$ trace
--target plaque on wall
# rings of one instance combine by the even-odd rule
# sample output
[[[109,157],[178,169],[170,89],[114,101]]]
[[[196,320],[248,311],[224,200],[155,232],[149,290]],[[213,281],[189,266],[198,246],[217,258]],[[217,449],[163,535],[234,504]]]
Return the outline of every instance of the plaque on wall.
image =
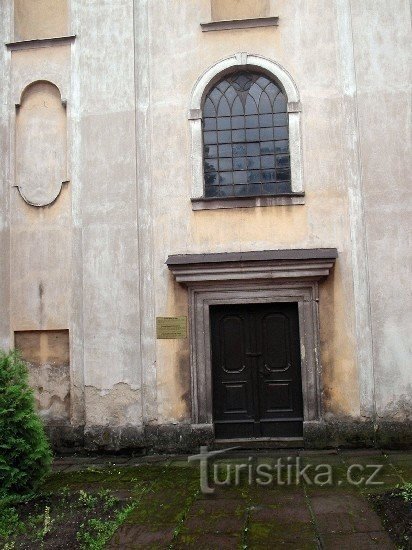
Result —
[[[183,339],[187,338],[187,316],[182,316],[180,317],[156,317],[156,335],[157,339]]]

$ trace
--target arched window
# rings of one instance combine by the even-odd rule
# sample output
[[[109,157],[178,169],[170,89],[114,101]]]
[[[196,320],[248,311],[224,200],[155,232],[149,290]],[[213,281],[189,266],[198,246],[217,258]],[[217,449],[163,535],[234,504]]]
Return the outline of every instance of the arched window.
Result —
[[[240,70],[223,77],[209,90],[204,99],[202,116],[203,122],[203,151],[204,193],[206,198],[259,196],[260,195],[277,195],[292,192],[289,147],[289,140],[287,98],[278,84],[263,73],[250,70]]]

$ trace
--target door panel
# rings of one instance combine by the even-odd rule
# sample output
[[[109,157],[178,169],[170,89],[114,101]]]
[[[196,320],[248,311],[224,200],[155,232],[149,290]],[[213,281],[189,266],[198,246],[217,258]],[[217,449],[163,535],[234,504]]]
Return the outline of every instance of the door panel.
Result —
[[[254,432],[253,411],[253,394],[252,371],[250,367],[250,361],[246,354],[246,348],[250,346],[250,334],[248,328],[248,321],[247,312],[241,307],[235,307],[229,309],[225,308],[214,311],[211,317],[212,345],[212,363],[215,367],[213,374],[213,395],[215,430],[220,438],[235,437],[253,437]]]
[[[297,304],[280,303],[268,304],[217,306],[211,307],[213,390],[213,408],[215,428],[216,438],[269,437],[293,437],[302,435],[303,415],[298,315]]]

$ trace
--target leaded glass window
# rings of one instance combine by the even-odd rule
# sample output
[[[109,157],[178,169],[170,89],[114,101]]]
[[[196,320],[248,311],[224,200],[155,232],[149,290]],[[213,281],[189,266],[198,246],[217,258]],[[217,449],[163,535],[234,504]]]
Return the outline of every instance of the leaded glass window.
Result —
[[[250,196],[287,193],[291,192],[287,99],[277,84],[261,73],[241,71],[224,77],[207,94],[203,108],[203,130],[205,197],[216,197]]]

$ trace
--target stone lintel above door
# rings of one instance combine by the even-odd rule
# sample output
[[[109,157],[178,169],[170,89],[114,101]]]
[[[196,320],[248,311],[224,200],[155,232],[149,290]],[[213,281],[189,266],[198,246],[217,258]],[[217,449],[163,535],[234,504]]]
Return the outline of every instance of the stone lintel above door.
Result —
[[[260,279],[292,279],[319,280],[328,276],[338,255],[337,248],[319,248],[315,249],[289,249],[243,252],[176,255],[169,256],[165,263],[175,276],[177,282],[189,284],[198,282]]]

